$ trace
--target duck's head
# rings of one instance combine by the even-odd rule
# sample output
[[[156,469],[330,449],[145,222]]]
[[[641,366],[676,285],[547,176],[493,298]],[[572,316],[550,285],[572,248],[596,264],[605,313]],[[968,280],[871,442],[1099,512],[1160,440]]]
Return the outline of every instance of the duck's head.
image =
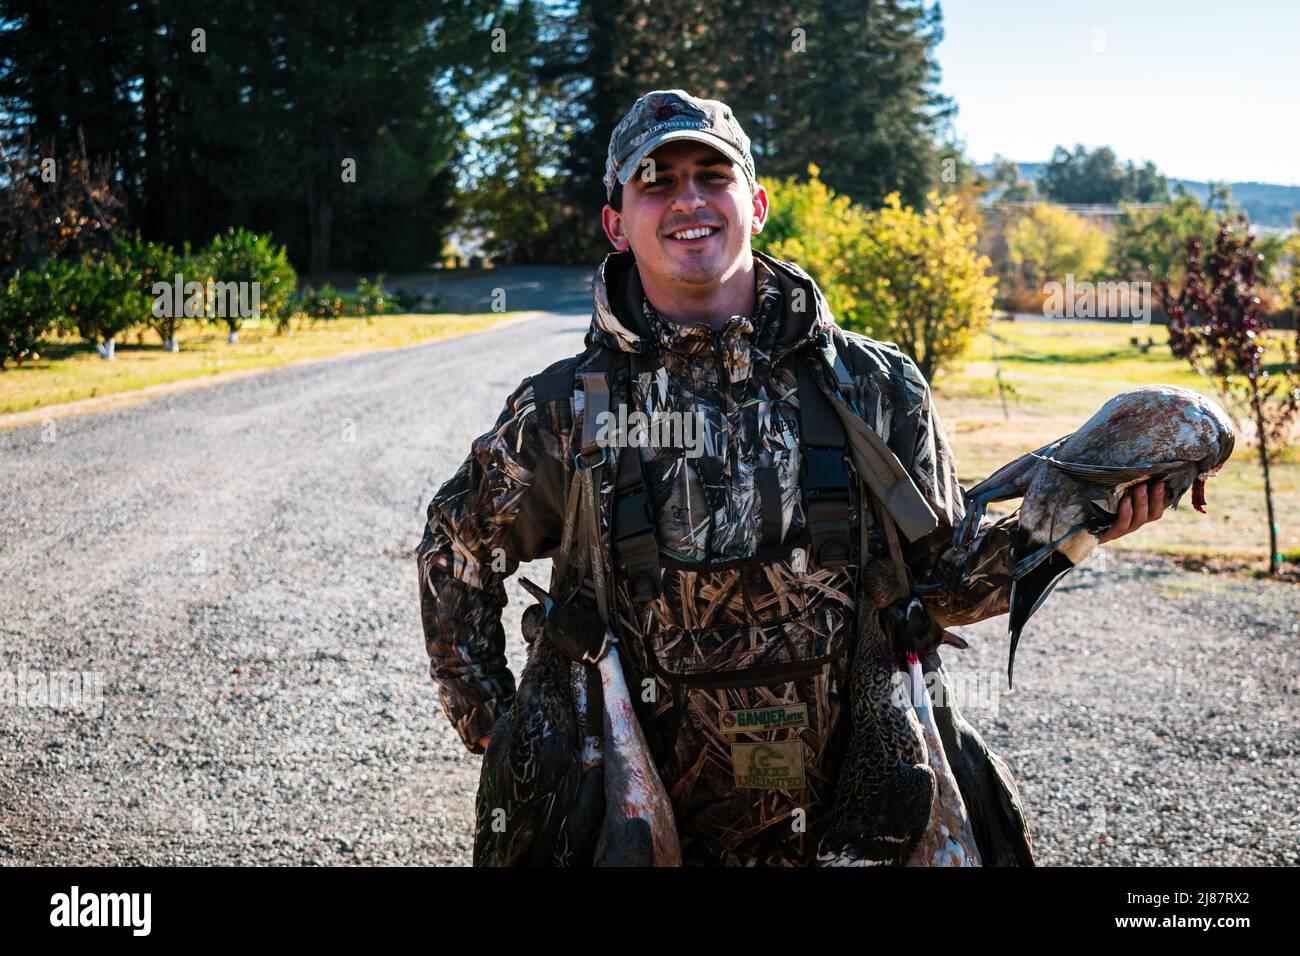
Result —
[[[913,654],[922,659],[933,653],[944,643],[963,649],[969,646],[965,640],[937,625],[919,597],[912,595],[896,600],[884,610],[893,642],[895,657],[900,670],[908,670],[908,655]]]
[[[1204,513],[1206,504],[1205,487],[1208,479],[1217,475],[1223,466],[1231,456],[1235,446],[1235,431],[1229,418],[1222,408],[1215,402],[1203,398],[1201,404],[1207,418],[1212,423],[1214,430],[1213,451],[1198,463],[1198,472],[1192,483],[1192,504],[1197,511]]]

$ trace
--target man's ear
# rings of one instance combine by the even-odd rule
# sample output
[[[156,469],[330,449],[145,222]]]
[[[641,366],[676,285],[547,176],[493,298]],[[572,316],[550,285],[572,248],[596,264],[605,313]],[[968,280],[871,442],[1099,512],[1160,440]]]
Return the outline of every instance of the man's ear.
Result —
[[[756,184],[756,188],[753,197],[753,216],[751,224],[751,234],[756,235],[760,233],[765,224],[769,210],[768,196],[764,187],[760,184]]]
[[[616,250],[624,251],[628,248],[630,243],[623,229],[622,215],[611,206],[607,204],[602,209],[602,226],[607,237]]]

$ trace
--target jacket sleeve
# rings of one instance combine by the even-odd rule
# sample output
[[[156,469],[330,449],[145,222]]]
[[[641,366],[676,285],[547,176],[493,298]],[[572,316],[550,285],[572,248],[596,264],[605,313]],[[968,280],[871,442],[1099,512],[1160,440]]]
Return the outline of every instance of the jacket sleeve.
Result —
[[[971,624],[1009,611],[1014,535],[1018,527],[1017,515],[995,520],[985,517],[971,543],[963,546],[953,545],[953,531],[965,515],[962,489],[958,481],[956,463],[934,405],[930,388],[912,361],[904,360],[905,400],[894,407],[895,434],[911,447],[896,448],[918,487],[939,519],[939,527],[919,541],[904,544],[904,553],[914,581],[942,584],[938,592],[924,600],[936,622],[942,626]]]
[[[483,752],[477,742],[491,731],[498,716],[508,710],[515,694],[515,679],[507,667],[501,613],[507,602],[504,583],[520,563],[548,556],[560,545],[563,519],[563,459],[556,442],[548,440],[539,419],[546,413],[535,404],[531,379],[526,379],[508,399],[493,428],[473,441],[468,457],[430,502],[423,538],[416,551],[419,574],[421,617],[432,679],[436,682],[444,711],[471,752]]]

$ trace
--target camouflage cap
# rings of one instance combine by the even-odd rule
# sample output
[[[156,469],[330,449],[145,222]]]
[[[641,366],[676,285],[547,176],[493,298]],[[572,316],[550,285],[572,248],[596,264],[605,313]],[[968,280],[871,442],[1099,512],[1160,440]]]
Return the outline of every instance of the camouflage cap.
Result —
[[[614,129],[609,143],[604,181],[608,196],[612,196],[616,182],[625,185],[645,157],[658,146],[675,140],[693,140],[715,147],[743,170],[752,190],[756,190],[754,161],[750,149],[750,142],[728,106],[720,101],[699,99],[679,89],[652,91],[641,97]]]

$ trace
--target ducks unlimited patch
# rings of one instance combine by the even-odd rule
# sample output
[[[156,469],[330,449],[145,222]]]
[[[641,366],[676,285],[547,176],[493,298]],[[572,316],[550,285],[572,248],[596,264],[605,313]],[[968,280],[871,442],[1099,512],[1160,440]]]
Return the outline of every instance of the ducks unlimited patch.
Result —
[[[792,790],[805,788],[802,743],[797,740],[754,744],[735,743],[731,745],[734,774],[737,788],[750,788]]]
[[[720,731],[724,734],[752,733],[756,731],[808,726],[808,713],[806,703],[745,710],[723,711],[719,720]]]

